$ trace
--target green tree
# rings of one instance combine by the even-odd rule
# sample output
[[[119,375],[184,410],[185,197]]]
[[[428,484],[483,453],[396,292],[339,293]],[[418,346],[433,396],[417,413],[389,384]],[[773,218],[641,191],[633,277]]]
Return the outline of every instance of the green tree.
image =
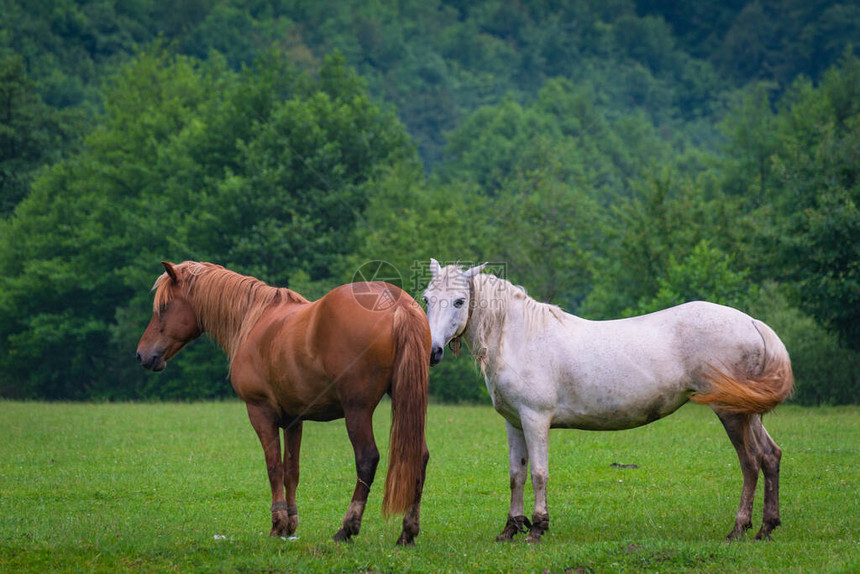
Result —
[[[0,216],[8,215],[27,194],[35,174],[42,165],[55,161],[70,151],[74,141],[73,131],[82,127],[78,114],[73,111],[59,111],[43,103],[34,83],[26,73],[24,59],[16,54],[0,59]]]
[[[228,395],[223,360],[213,361],[211,345],[198,345],[185,354],[167,377],[147,377],[132,361],[134,345],[151,311],[150,288],[160,260],[209,259],[282,285],[302,269],[315,279],[331,277],[330,266],[354,245],[353,234],[365,208],[372,178],[384,167],[417,160],[400,123],[371,103],[360,80],[335,57],[314,78],[299,74],[275,54],[240,74],[229,71],[223,59],[198,60],[171,56],[159,48],[146,51],[123,69],[106,92],[106,115],[81,152],[55,165],[36,181],[32,191],[2,230],[0,241],[0,337],[3,342],[1,386],[6,396],[51,398],[116,397],[208,397]]]
[[[774,163],[781,185],[774,197],[779,219],[773,219],[780,242],[777,261],[786,277],[794,281],[797,289],[797,303],[821,321],[833,327],[853,349],[860,349],[860,198],[860,59],[848,55],[840,67],[828,71],[818,89],[806,82],[799,82],[788,95],[789,106],[780,114],[780,135],[786,143]]]
[[[248,125],[237,140],[226,170],[203,183],[194,195],[200,200],[183,223],[184,232],[194,244],[205,245],[230,265],[277,283],[288,283],[290,274],[303,270],[313,281],[331,277],[333,264],[356,247],[353,231],[363,220],[375,178],[382,167],[415,160],[414,149],[399,121],[370,101],[359,78],[344,66],[342,58],[330,58],[320,72],[319,83],[308,81],[274,63],[268,64],[264,82],[242,82],[227,103],[231,125]],[[277,85],[290,76],[297,77],[287,93],[280,95]],[[245,101],[257,101],[256,109],[241,110]]]
[[[760,205],[768,197],[769,189],[775,185],[772,158],[779,148],[776,117],[772,110],[769,96],[773,86],[765,84],[758,84],[751,90],[740,95],[741,99],[736,104],[720,125],[727,143],[723,145],[723,157],[720,162],[723,180],[723,188],[727,193],[745,197],[750,208]]]
[[[605,204],[628,193],[630,181],[639,178],[648,166],[669,158],[670,147],[656,136],[652,126],[639,114],[613,116],[597,102],[589,87],[580,87],[567,80],[550,80],[541,88],[535,101],[523,105],[510,98],[497,105],[480,108],[472,114],[450,135],[446,155],[454,158],[436,171],[442,181],[470,180],[475,182],[490,196],[497,195],[507,180],[519,173],[553,166],[554,178],[588,192],[593,197]]]
[[[738,209],[733,201],[719,192],[713,177],[705,175],[692,179],[665,171],[636,186],[634,195],[613,205],[605,224],[605,240],[598,246],[594,287],[582,307],[582,313],[591,318],[609,319],[631,314],[664,303],[669,304],[709,295],[721,278],[735,278],[740,271],[726,265],[721,269],[723,277],[706,278],[703,274],[724,265],[724,253],[734,253],[741,240],[738,236],[744,229],[738,222]]]
[[[624,314],[645,314],[691,301],[699,300],[726,305],[740,309],[748,309],[751,303],[756,297],[758,290],[757,285],[751,285],[748,271],[734,271],[732,258],[719,250],[710,246],[707,240],[701,240],[686,257],[680,260],[674,254],[670,254],[665,270],[657,279],[658,289],[654,296],[640,300],[635,310]]]
[[[565,172],[549,147],[545,147],[546,168],[519,171],[507,182],[493,208],[493,214],[490,224],[494,233],[492,260],[505,262],[509,279],[526,287],[531,295],[538,300],[558,304],[571,311],[577,308],[592,287],[594,268],[593,254],[600,237],[602,213],[596,202],[583,190],[559,179],[557,174]]]
[[[755,0],[746,4],[738,14],[723,37],[719,60],[723,63],[723,71],[740,82],[751,80],[775,80],[775,70],[781,66],[785,54],[780,50],[779,39],[781,21],[776,14],[780,6],[770,2]]]
[[[84,398],[100,386],[109,384],[111,362],[132,357],[131,348],[118,355],[108,336],[117,311],[132,297],[135,286],[145,290],[148,285],[130,281],[138,255],[152,261],[164,248],[164,229],[170,229],[175,220],[166,201],[158,196],[163,180],[157,169],[164,143],[191,123],[193,109],[217,90],[197,74],[192,63],[184,59],[167,68],[164,54],[143,54],[137,66],[129,66],[108,100],[105,123],[88,137],[83,151],[53,166],[36,180],[31,191],[10,220],[0,243],[0,267],[2,271],[0,303],[0,335],[6,351],[2,356],[2,385],[6,395],[47,398]]]

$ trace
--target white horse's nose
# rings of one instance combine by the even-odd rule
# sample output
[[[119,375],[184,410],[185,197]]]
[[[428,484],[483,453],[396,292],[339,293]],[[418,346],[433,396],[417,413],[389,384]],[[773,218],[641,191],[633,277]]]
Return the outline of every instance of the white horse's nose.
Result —
[[[431,366],[438,364],[441,360],[444,354],[444,349],[442,346],[434,345],[431,350],[430,362]]]

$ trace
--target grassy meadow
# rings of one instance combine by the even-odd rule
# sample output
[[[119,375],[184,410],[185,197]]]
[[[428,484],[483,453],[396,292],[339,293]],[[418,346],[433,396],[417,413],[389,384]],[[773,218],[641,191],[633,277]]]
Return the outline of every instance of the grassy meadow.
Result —
[[[337,545],[331,539],[345,512],[355,480],[352,453],[342,421],[305,424],[299,497],[300,524],[296,540],[269,539],[269,494],[262,451],[240,402],[181,404],[75,404],[0,402],[0,572],[127,571],[490,572],[860,572],[860,409],[782,407],[765,419],[766,427],[784,451],[781,482],[782,524],[770,542],[752,542],[761,518],[761,483],[756,501],[754,527],[747,540],[731,544],[722,541],[732,526],[742,482],[736,456],[717,418],[706,408],[689,404],[674,415],[643,428],[620,432],[553,431],[551,435],[549,503],[551,528],[540,545],[526,545],[522,536],[509,545],[492,541],[504,525],[509,497],[505,433],[502,419],[488,407],[431,405],[427,429],[431,456],[422,514],[422,530],[415,548],[396,548],[400,520],[384,521],[379,510],[387,458],[388,403],[383,403],[375,415],[376,434],[383,456],[359,536],[351,544]],[[639,468],[611,468],[614,462]]]

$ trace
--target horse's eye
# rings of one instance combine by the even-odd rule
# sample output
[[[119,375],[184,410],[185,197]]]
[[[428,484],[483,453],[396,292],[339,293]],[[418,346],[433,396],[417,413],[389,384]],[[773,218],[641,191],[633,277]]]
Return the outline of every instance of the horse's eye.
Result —
[[[454,301],[454,307],[456,308],[460,308],[465,304],[465,300],[464,298],[460,298]]]

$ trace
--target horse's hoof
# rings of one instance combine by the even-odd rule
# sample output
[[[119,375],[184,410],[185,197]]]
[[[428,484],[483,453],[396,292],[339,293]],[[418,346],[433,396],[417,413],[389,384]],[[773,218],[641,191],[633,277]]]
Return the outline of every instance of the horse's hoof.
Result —
[[[743,539],[747,530],[751,529],[751,523],[748,523],[741,526],[736,525],[734,529],[726,536],[726,541],[731,542]]]
[[[408,536],[404,533],[397,539],[396,545],[401,546],[415,546],[414,537]]]
[[[535,513],[532,517],[531,525],[528,536],[526,538],[527,543],[535,544],[540,543],[542,535],[549,530],[549,518],[547,513]]]
[[[351,542],[351,535],[346,532],[342,527],[333,537],[333,540],[337,543],[347,543]]]
[[[512,541],[515,535],[521,532],[528,532],[532,525],[530,521],[526,517],[521,515],[515,517],[508,515],[506,524],[503,530],[495,539],[496,542],[508,542]]]
[[[771,541],[771,534],[775,527],[767,524],[763,524],[761,528],[755,536],[755,540],[760,540]]]
[[[771,534],[775,528],[781,524],[779,517],[775,519],[768,519],[764,520],[761,527],[759,531],[755,536],[755,540],[771,540]]]

